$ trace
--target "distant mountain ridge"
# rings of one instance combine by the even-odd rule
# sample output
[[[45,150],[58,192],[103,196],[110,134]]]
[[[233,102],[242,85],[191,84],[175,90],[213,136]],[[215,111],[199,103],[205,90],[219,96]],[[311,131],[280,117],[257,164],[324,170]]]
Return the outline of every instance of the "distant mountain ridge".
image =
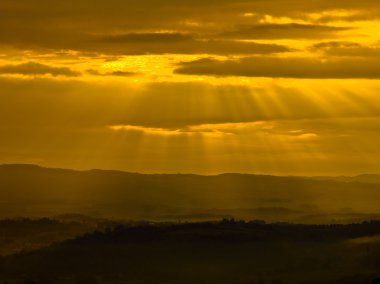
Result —
[[[69,213],[75,213],[98,217],[131,219],[174,220],[192,220],[219,219],[225,217],[233,217],[245,219],[264,219],[268,221],[301,221],[307,223],[309,216],[315,222],[328,222],[332,219],[345,220],[365,220],[380,215],[378,203],[380,199],[380,182],[376,183],[378,175],[362,175],[350,178],[341,177],[294,177],[242,174],[223,174],[212,176],[204,176],[192,174],[142,174],[119,171],[101,170],[80,171],[67,169],[47,168],[34,165],[14,164],[0,165],[0,217],[29,216],[51,216]]]
[[[232,173],[223,173],[212,175],[205,175],[190,173],[155,173],[151,174],[135,172],[131,172],[122,170],[96,169],[81,170],[62,168],[50,167],[46,167],[35,164],[0,164],[0,170],[7,169],[32,170],[41,170],[60,171],[83,172],[102,172],[117,173],[139,175],[165,175],[172,176],[176,175],[183,176],[198,176],[205,177],[228,176],[230,175],[247,176],[276,177],[281,178],[303,178],[317,180],[329,180],[345,182],[365,182],[380,183],[380,174],[361,174],[353,176],[310,176],[284,175],[284,176],[264,174],[238,173],[230,172]]]
[[[360,174],[362,175],[352,176],[340,176],[336,177],[332,176],[324,176],[306,177],[309,178],[317,180],[331,180],[343,182],[355,182],[374,183],[380,183],[380,175],[376,174]]]

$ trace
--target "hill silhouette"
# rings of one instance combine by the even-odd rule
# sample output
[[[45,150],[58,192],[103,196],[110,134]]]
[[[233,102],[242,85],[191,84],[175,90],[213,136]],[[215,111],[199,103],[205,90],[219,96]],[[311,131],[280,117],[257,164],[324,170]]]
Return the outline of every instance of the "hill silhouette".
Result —
[[[374,174],[360,174],[362,175],[352,176],[342,176],[334,177],[324,176],[320,176],[312,177],[312,179],[319,180],[329,180],[347,182],[355,182],[374,183],[380,183],[380,175]]]
[[[361,224],[341,225],[318,225],[266,224],[255,222],[246,222],[230,220],[218,222],[175,224],[150,224],[134,226],[117,226],[63,242],[41,250],[0,258],[0,275],[5,279],[22,279],[39,283],[82,283],[83,278],[90,283],[248,283],[297,283],[304,284],[308,283],[323,284],[344,283],[351,284],[368,283],[375,277],[380,261],[380,243],[378,238],[380,233],[380,222],[366,222]]]
[[[380,216],[380,209],[378,205],[380,198],[380,184],[371,182],[343,181],[298,177],[286,177],[240,174],[224,174],[213,176],[204,176],[188,174],[143,174],[100,170],[80,171],[45,168],[33,165],[0,165],[0,217],[26,216],[31,217],[51,216],[69,213],[75,213],[98,217],[131,219],[168,220],[215,220],[227,217],[235,217],[241,219],[264,219],[268,221],[287,221],[311,223],[348,222],[375,219]]]
[[[9,255],[17,253],[21,251],[28,251],[35,250],[42,247],[45,247],[55,242],[63,241],[83,234],[87,232],[91,232],[98,228],[111,225],[110,222],[101,221],[89,223],[90,222],[66,221],[61,221],[47,218],[37,219],[19,218],[21,219],[6,219],[0,220],[0,255]]]

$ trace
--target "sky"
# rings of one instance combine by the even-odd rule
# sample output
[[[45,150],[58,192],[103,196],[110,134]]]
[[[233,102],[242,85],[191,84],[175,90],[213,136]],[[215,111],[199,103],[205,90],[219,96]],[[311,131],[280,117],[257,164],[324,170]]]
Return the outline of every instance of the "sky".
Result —
[[[113,169],[146,173],[187,173],[212,174],[231,172],[282,175],[354,175],[364,173],[380,173],[380,2],[376,0],[153,0],[32,0],[0,0],[0,163],[24,163],[76,169]]]

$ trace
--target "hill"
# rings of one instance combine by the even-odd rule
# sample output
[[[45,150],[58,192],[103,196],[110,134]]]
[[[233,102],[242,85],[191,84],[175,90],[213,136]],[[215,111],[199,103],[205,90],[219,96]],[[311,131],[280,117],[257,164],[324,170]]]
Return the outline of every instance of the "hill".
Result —
[[[80,171],[47,168],[31,165],[0,165],[0,217],[15,217],[22,216],[35,217],[52,216],[69,213],[74,213],[103,218],[136,219],[146,219],[159,221],[196,220],[214,220],[226,217],[235,217],[239,219],[264,219],[268,221],[288,221],[308,223],[348,222],[375,219],[380,216],[380,209],[378,205],[380,198],[380,184],[369,182],[326,180],[317,180],[313,178],[286,177],[240,174],[225,174],[214,176],[205,176],[185,174],[159,174],[153,175],[101,170]]]
[[[37,283],[155,283],[214,283],[227,284],[231,283],[254,284],[264,283],[293,284],[336,284],[340,283],[351,284],[368,283],[376,274],[380,261],[379,255],[380,249],[380,222],[369,222],[360,224],[323,226],[282,224],[264,224],[256,222],[236,222],[232,220],[226,220],[222,222],[175,224],[161,224],[133,226],[118,226],[114,228],[96,232],[37,251],[0,258],[0,280],[8,281],[12,279]]]

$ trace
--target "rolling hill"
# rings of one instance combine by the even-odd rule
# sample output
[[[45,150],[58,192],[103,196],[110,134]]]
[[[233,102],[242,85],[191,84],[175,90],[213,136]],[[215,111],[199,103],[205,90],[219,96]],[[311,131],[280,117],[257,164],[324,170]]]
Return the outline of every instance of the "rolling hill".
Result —
[[[137,220],[146,219],[159,221],[198,220],[213,220],[225,217],[234,217],[240,219],[261,219],[271,222],[283,221],[288,222],[311,223],[348,222],[379,218],[380,214],[378,203],[380,199],[380,184],[361,179],[345,180],[321,179],[302,177],[286,177],[242,174],[224,174],[213,176],[204,176],[188,174],[142,174],[117,171],[95,170],[81,171],[45,168],[33,165],[0,165],[0,217],[13,217],[24,216],[33,217],[52,216],[69,213],[75,213],[98,217]]]

